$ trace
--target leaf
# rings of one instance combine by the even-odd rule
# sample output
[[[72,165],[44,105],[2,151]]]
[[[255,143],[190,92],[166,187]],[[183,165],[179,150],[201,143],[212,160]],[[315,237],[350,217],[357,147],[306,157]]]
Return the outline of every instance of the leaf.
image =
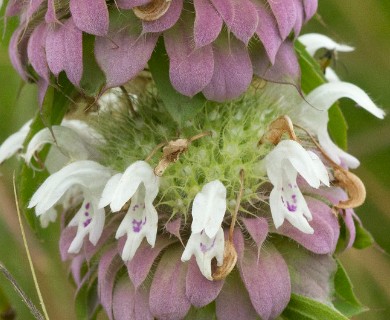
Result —
[[[334,306],[342,313],[346,316],[349,317],[356,315],[368,310],[366,307],[362,305],[356,297],[353,291],[353,287],[351,282],[345,270],[340,261],[337,261],[338,268],[335,274],[334,280],[335,296],[336,300],[333,301]]]
[[[327,82],[321,70],[319,65],[315,59],[309,55],[304,46],[299,41],[295,41],[295,49],[298,54],[298,60],[301,68],[302,76],[302,84],[301,82],[302,89],[306,94],[322,84]]]
[[[62,90],[56,89],[52,86],[49,86],[43,101],[41,110],[37,112],[35,117],[31,125],[30,130],[24,143],[25,147],[36,133],[47,126],[51,127],[53,125],[61,123],[62,120],[66,112],[69,100],[69,96],[74,92],[74,88],[66,78],[64,74],[61,74],[58,80],[58,86]],[[35,171],[23,163],[20,168],[18,179],[18,196],[20,203],[20,209],[25,216],[31,228],[36,232],[39,230],[39,222],[33,210],[27,208],[29,202],[32,196],[35,192],[40,184],[46,179],[48,175],[46,171]],[[49,148],[44,148],[39,155],[40,160],[44,162],[46,158]]]
[[[364,228],[360,223],[360,222],[355,219],[354,220],[356,231],[356,236],[355,241],[353,245],[354,248],[359,249],[363,249],[368,247],[374,244],[375,240],[369,231]]]
[[[337,103],[330,108],[328,113],[329,119],[328,126],[328,130],[333,141],[341,148],[345,150],[347,149],[347,132],[348,126],[344,116]]]
[[[95,37],[89,34],[83,33],[83,73],[82,78],[80,82],[80,87],[84,90],[87,95],[92,96],[97,96],[101,91],[106,81],[105,76],[103,72],[100,68],[96,61],[94,51],[94,47]]]
[[[212,320],[216,320],[217,318],[216,319],[215,303],[210,303],[210,304],[202,308],[198,308],[192,307],[184,319],[185,320],[198,320],[205,319]]]
[[[169,74],[169,63],[162,38],[160,38],[148,64],[158,91],[158,93],[162,100],[166,109],[171,116],[179,125],[183,125],[184,122],[192,118],[202,109],[206,102],[206,100],[203,95],[199,93],[191,98],[181,94],[174,89],[170,81]]]
[[[295,43],[295,49],[298,54],[298,60],[301,68],[302,76],[302,82],[301,84],[303,92],[308,93],[317,87],[326,82],[326,81],[317,61],[307,53],[304,46],[297,40]],[[341,148],[346,149],[347,147],[347,132],[348,126],[337,102],[329,110],[329,117],[328,130],[333,141]]]
[[[97,294],[97,277],[92,281],[88,281],[89,279],[79,288],[76,294],[75,301],[75,308],[76,318],[79,320],[95,320],[100,309],[99,304],[99,300]]]
[[[347,318],[336,310],[328,306],[300,295],[292,294],[291,299],[288,305],[282,314],[282,319],[295,320],[349,320]]]

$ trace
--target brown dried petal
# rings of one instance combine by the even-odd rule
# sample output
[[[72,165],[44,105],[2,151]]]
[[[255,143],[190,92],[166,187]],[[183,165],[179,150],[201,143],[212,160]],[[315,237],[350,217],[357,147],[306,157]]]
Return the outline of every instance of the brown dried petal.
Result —
[[[232,242],[233,241],[227,240],[225,243],[224,252],[224,256],[223,265],[221,266],[214,266],[214,271],[212,275],[213,280],[222,280],[226,278],[231,272],[235,266],[237,261],[237,253]]]
[[[358,176],[340,167],[336,167],[334,170],[334,175],[338,185],[344,189],[345,189],[349,197],[349,199],[345,201],[340,201],[337,207],[343,209],[354,208],[359,206],[363,204],[365,200],[366,196],[366,192],[365,187],[363,183]]]
[[[178,140],[168,142],[168,145],[163,148],[163,156],[154,170],[155,174],[158,176],[162,176],[162,175],[169,165],[170,164],[177,161],[182,153],[186,151],[187,151],[190,142],[186,139],[176,139]]]
[[[258,145],[262,144],[266,142],[269,142],[275,145],[277,145],[280,141],[284,133],[288,133],[289,136],[291,140],[297,141],[297,139],[293,126],[291,119],[286,115],[280,117],[271,123],[269,127],[267,132],[263,135],[258,144]]]
[[[171,0],[155,0],[150,3],[143,6],[139,6],[134,8],[133,9],[135,15],[142,20],[147,21],[153,21],[158,19],[164,15],[168,10],[171,4]]]

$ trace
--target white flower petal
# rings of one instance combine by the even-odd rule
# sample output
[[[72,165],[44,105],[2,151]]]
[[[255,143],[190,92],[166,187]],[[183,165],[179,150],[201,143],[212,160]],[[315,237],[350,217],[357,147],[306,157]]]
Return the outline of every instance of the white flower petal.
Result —
[[[111,177],[108,181],[104,189],[99,202],[99,208],[103,208],[111,203],[116,194],[116,189],[117,191],[118,184],[123,174],[119,173]]]
[[[14,155],[19,151],[23,149],[23,145],[24,141],[26,138],[30,129],[30,125],[32,121],[30,120],[22,126],[22,128],[18,131],[9,136],[3,143],[0,147],[0,164]]]
[[[193,202],[192,211],[193,220],[191,228],[192,233],[198,233],[204,230],[207,236],[211,238],[215,236],[219,229],[226,211],[226,188],[219,180],[215,180],[208,183],[202,188],[202,191],[197,194]]]
[[[122,258],[124,261],[128,261],[132,259],[145,236],[150,245],[154,247],[157,231],[158,216],[157,212],[151,203],[146,200],[146,189],[142,183],[140,187],[131,199],[131,204],[127,213],[117,230],[116,235],[116,240],[126,234],[127,234],[127,239],[122,252]]]
[[[356,168],[359,164],[358,160],[341,149],[334,144],[329,136],[327,127],[329,119],[328,110],[339,98],[350,98],[374,115],[379,118],[383,118],[385,114],[383,110],[377,107],[374,103],[364,91],[351,83],[341,82],[335,82],[323,84],[312,91],[306,98],[310,105],[303,101],[297,108],[300,112],[296,115],[292,115],[294,122],[304,127],[318,138],[320,144],[335,163],[340,164],[344,163],[351,168]]]
[[[325,71],[325,75],[324,75],[327,81],[328,80],[330,82],[336,82],[341,81],[337,74],[336,73],[331,67],[327,67]]]
[[[311,151],[307,151],[312,160],[312,164],[314,168],[314,172],[316,173],[319,180],[325,185],[329,187],[329,176],[328,172],[325,167],[318,155]]]
[[[326,129],[322,130],[318,133],[318,140],[320,144],[329,157],[338,165],[347,165],[347,167],[352,169],[357,168],[360,164],[359,160],[354,157],[338,147],[331,139]]]
[[[83,203],[79,210],[73,218],[69,224],[69,226],[78,226],[77,233],[70,246],[68,250],[69,253],[78,253],[82,246],[85,236],[89,234],[89,239],[92,244],[96,245],[103,231],[105,218],[105,213],[103,209],[97,209],[97,201],[93,199],[86,198]]]
[[[47,170],[50,174],[52,174],[58,171],[68,164],[70,161],[69,157],[67,156],[57,148],[53,147],[49,151],[45,161],[45,166]]]
[[[39,151],[43,148],[45,144],[52,144],[56,146],[61,152],[71,160],[86,160],[89,154],[80,137],[76,132],[69,128],[64,126],[52,126],[52,133],[49,128],[45,128],[39,131],[31,140],[28,145],[26,153],[24,157],[27,164],[30,164],[31,160],[35,153]]]
[[[312,219],[311,213],[296,181],[298,172],[313,188],[318,188],[321,182],[329,186],[329,177],[326,169],[321,160],[317,155],[310,151],[306,151],[298,142],[291,140],[282,140],[265,158],[265,164],[268,176],[274,187],[271,192],[270,197],[270,204],[271,212],[274,222],[276,228],[280,227],[286,219],[294,226],[303,232],[311,234],[313,230],[308,222]]]
[[[314,188],[318,188],[320,184],[319,174],[317,171],[319,167],[313,165],[313,161],[310,155],[298,142],[291,140],[283,140],[266,156],[265,161],[268,176],[271,182],[276,186],[280,180],[281,174],[281,170],[284,169],[290,180],[296,179],[296,171]],[[324,167],[321,171],[326,170]]]
[[[140,184],[143,183],[147,191],[145,197],[149,198],[149,202],[152,202],[158,194],[159,178],[155,175],[153,170],[147,162],[143,161],[137,161],[129,166],[123,174],[121,178],[118,183],[114,196],[112,196],[112,201],[110,205],[113,212],[119,211],[128,200],[132,197],[139,187]]]
[[[45,181],[35,193],[29,203],[29,208],[36,207],[36,214],[40,215],[50,209],[54,204],[58,202],[68,189],[74,185],[80,185],[84,190],[88,190],[92,194],[96,191],[96,197],[99,198],[105,184],[111,176],[111,170],[93,161],[84,160],[74,162],[48,177]]]
[[[350,52],[354,50],[354,48],[350,46],[342,44],[339,44],[328,37],[324,35],[316,33],[308,33],[310,34],[305,34],[298,37],[298,40],[305,46],[308,53],[313,57],[317,50],[324,48],[330,50],[334,50],[340,52]]]
[[[54,222],[56,220],[57,216],[57,211],[53,208],[50,209],[39,217],[40,223],[42,228],[47,228],[50,222]]]
[[[217,265],[220,266],[223,264],[224,248],[224,234],[223,230],[220,226],[215,236],[210,238],[204,232],[198,233],[192,233],[188,241],[184,251],[181,258],[182,262],[187,261],[195,254],[196,261],[202,274],[209,280],[213,280],[211,272],[211,262],[213,258],[217,258]]]
[[[366,110],[378,118],[383,119],[385,114],[383,110],[377,107],[367,94],[361,89],[355,85],[350,83],[344,82],[330,82],[322,85],[313,90],[306,98],[307,101],[317,109],[326,111],[338,100],[342,98],[348,98],[353,100],[359,105]]]

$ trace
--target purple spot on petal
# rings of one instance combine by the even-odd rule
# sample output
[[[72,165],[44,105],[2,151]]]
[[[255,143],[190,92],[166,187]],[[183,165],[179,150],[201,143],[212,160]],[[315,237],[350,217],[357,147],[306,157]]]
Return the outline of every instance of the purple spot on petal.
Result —
[[[291,188],[292,188],[292,186],[289,182],[288,186]]]
[[[208,248],[207,245],[202,243],[202,241],[200,244],[200,248],[203,253],[205,253],[213,248],[215,244],[216,238],[214,238],[212,243]]]
[[[90,213],[86,212],[84,214],[86,217],[90,215],[88,214]]]
[[[290,204],[287,200],[286,205],[287,203],[287,209],[291,212],[295,212],[297,210],[297,206],[293,204]]]
[[[90,202],[86,203],[85,208],[88,210],[90,207],[90,203],[88,203]]]
[[[146,219],[147,221],[146,216],[143,221],[142,219],[138,221],[139,220],[133,219],[132,223],[133,225],[133,230],[135,233],[139,233],[141,231],[142,227],[142,226],[146,224]]]
[[[293,202],[296,203],[297,203],[297,198],[295,194],[293,194],[292,197]]]
[[[83,224],[83,225],[85,228],[92,222],[92,218],[88,218]]]

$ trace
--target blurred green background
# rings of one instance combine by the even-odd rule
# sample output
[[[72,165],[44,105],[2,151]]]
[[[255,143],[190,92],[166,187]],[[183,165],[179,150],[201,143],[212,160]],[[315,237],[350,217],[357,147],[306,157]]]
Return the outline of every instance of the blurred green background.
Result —
[[[368,196],[366,203],[356,211],[367,228],[371,231],[379,245],[362,251],[354,249],[342,254],[341,258],[355,285],[356,292],[361,301],[371,309],[355,319],[390,320],[390,200],[390,117],[381,122],[349,101],[342,101],[342,108],[349,124],[349,152],[361,159],[361,166],[356,171],[366,185]],[[315,19],[306,26],[303,33],[310,32],[319,32],[328,35],[337,41],[347,43],[357,48],[353,53],[340,54],[334,67],[343,80],[358,84],[381,106],[388,111],[390,104],[390,0],[353,0],[348,1],[330,0],[320,0],[319,9],[320,19]],[[49,314],[52,319],[74,319],[73,301],[74,291],[68,281],[63,281],[67,277],[65,265],[60,262],[58,250],[58,224],[40,241],[28,232],[28,240]],[[0,261],[10,270],[27,293],[38,306],[38,303],[21,236],[16,214],[12,191],[12,171],[16,166],[16,161],[10,160],[1,168],[0,185]],[[5,45],[1,43],[0,50],[0,138],[1,142],[32,116],[37,107],[36,91],[33,85],[24,85],[10,64]],[[31,315],[9,283],[0,274],[0,290],[6,292],[10,301],[17,311],[20,319],[32,319]]]

